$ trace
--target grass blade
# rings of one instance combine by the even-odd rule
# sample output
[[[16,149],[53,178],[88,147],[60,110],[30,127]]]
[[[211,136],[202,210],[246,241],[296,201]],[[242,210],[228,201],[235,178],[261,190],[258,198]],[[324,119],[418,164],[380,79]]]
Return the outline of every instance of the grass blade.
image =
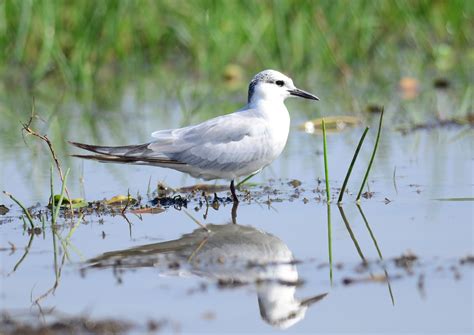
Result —
[[[455,197],[451,198],[437,198],[433,200],[442,201],[474,201],[474,198],[472,197]]]
[[[366,127],[361,137],[355,152],[354,153],[353,157],[348,170],[341,189],[340,192],[338,200],[338,204],[342,203],[344,193],[350,176],[354,165],[359,153],[360,149],[362,145],[366,135],[370,127]]]
[[[339,211],[343,221],[350,236],[351,240],[352,240],[357,251],[360,257],[364,264],[367,264],[367,261],[363,254],[359,244],[351,228],[342,206],[338,206]]]
[[[51,212],[51,218],[53,224],[53,219],[55,211],[54,191],[53,180],[53,166],[51,163],[50,172],[50,194]]]
[[[256,172],[252,174],[251,174],[244,179],[236,185],[236,188],[239,189],[240,187],[241,186],[256,175],[261,171],[258,171]]]
[[[394,166],[393,175],[392,177],[393,181],[394,188],[396,192],[397,196],[398,195],[398,191],[396,179],[396,166]]]
[[[368,176],[374,160],[375,155],[377,150],[381,132],[382,125],[383,119],[384,111],[383,108],[380,117],[377,135],[376,140],[372,154],[369,164],[367,169],[362,183],[358,194],[356,200],[357,203],[358,201],[359,203],[362,192],[367,181]]]
[[[55,224],[59,215],[59,212],[63,201],[65,196],[65,192],[67,180],[68,175],[70,171],[70,169],[67,169],[66,173],[65,173],[62,185],[62,187],[59,201],[58,202],[55,207],[56,207],[55,210],[54,215],[52,219],[53,220],[53,224]],[[53,201],[54,203],[54,198]]]
[[[328,246],[329,266],[329,270],[330,282],[332,286],[333,280],[333,273],[332,252],[332,234],[331,213],[331,209],[330,204],[327,204],[327,218],[328,240]]]
[[[35,234],[32,230],[28,244],[25,249],[25,251],[21,258],[19,260],[15,265],[12,272],[15,272],[27,256],[31,247],[34,237]]]
[[[326,189],[327,203],[330,203],[331,197],[330,199],[329,179],[328,168],[327,149],[326,129],[324,119],[322,119],[323,142],[324,159],[325,179]]]
[[[20,206],[26,216],[27,217],[30,224],[31,228],[35,228],[34,226],[33,219],[31,215],[24,205],[11,194],[5,191],[2,192],[17,204]]]
[[[373,235],[372,229],[371,229],[367,219],[360,205],[358,204],[357,203],[357,207],[359,211],[368,231],[376,249],[379,256],[379,258],[383,263],[383,257],[374,234]],[[384,271],[391,300],[393,307],[395,304],[394,297],[390,281],[390,278],[386,269],[385,265],[383,265],[383,267]]]
[[[183,209],[183,212],[194,222],[203,229],[207,232],[209,233],[210,231],[206,226],[201,223],[195,218],[185,209]]]

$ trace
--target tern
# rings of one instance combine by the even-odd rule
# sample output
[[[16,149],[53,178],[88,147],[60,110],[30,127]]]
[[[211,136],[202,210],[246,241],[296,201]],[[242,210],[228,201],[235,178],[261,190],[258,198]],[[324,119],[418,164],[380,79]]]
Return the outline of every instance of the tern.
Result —
[[[287,141],[290,124],[290,117],[284,102],[288,97],[298,97],[314,100],[320,100],[317,96],[295,87],[291,78],[275,70],[265,70],[255,75],[248,86],[248,105],[233,113],[212,118],[199,124],[176,129],[159,130],[151,134],[154,140],[144,144],[120,146],[99,146],[73,142],[69,142],[75,146],[93,152],[93,155],[72,155],[79,158],[96,160],[101,162],[126,163],[155,166],[169,168],[206,180],[222,179],[230,181],[230,188],[234,203],[238,203],[234,182],[238,178],[256,174],[275,160],[282,153]]]
[[[295,296],[299,285],[299,277],[293,254],[287,245],[278,237],[251,226],[228,224],[221,225],[213,224],[207,224],[206,229],[200,228],[177,239],[139,246],[128,249],[107,252],[87,261],[88,268],[111,268],[115,270],[138,269],[148,267],[154,267],[163,276],[176,276],[183,277],[198,276],[218,283],[229,284],[251,284],[255,285],[258,304],[262,319],[269,324],[280,329],[285,329],[304,319],[307,310],[311,305],[322,300],[328,293],[324,293],[302,299]]]

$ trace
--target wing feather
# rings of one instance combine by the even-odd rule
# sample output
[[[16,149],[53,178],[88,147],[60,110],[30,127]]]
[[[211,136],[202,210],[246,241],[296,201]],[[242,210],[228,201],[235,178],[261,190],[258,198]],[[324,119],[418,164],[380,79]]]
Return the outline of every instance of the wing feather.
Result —
[[[156,140],[147,147],[157,155],[164,155],[170,159],[202,169],[217,169],[223,171],[234,170],[240,165],[260,159],[266,152],[265,140],[267,136],[265,122],[247,109],[245,113],[236,113],[218,117],[197,125],[173,130],[158,131],[151,134]]]

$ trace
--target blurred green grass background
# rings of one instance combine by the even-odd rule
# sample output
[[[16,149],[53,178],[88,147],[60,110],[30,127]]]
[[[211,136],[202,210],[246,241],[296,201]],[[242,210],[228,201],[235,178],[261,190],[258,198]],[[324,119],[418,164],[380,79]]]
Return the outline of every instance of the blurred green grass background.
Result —
[[[448,71],[454,67],[459,68],[461,74],[469,73],[469,63],[474,60],[473,41],[474,1],[465,0],[435,1],[421,0],[367,1],[356,0],[286,1],[217,1],[205,0],[187,1],[165,0],[158,1],[112,0],[91,1],[27,0],[0,0],[0,71],[15,67],[23,69],[30,86],[48,77],[74,88],[81,88],[119,71],[129,72],[157,67],[181,71],[191,71],[202,78],[213,78],[224,75],[229,64],[236,64],[250,73],[266,68],[278,68],[290,73],[315,71],[347,76],[360,66],[367,67],[375,58],[390,67],[396,56],[406,51],[415,52],[419,63],[435,64],[438,71]]]

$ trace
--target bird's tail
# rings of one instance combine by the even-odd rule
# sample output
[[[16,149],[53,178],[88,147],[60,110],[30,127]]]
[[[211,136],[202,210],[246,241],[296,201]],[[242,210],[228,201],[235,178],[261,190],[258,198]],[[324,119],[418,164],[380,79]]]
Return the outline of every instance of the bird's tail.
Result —
[[[69,143],[79,148],[96,153],[103,155],[112,156],[141,156],[148,150],[149,143],[141,144],[137,145],[117,146],[98,146],[86,144],[75,142],[70,141]]]
[[[169,158],[158,155],[149,148],[150,143],[138,144],[139,145],[116,146],[98,146],[69,141],[69,143],[79,148],[96,153],[96,155],[71,155],[75,157],[103,162],[125,163],[140,164],[177,164],[178,162],[169,159]]]

